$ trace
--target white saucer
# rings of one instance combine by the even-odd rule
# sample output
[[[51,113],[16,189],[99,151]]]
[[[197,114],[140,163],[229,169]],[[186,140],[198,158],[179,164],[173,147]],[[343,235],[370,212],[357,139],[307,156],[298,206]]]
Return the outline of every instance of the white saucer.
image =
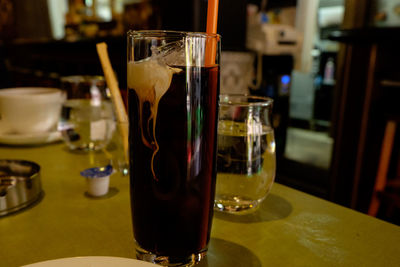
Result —
[[[25,267],[55,267],[53,266],[62,267],[75,267],[79,266],[102,267],[106,267],[110,266],[117,267],[150,267],[159,266],[154,264],[147,262],[132,259],[117,257],[90,256],[88,257],[79,257],[65,258],[53,260],[45,261],[33,264],[25,265]]]
[[[37,133],[27,134],[0,134],[0,143],[4,144],[13,145],[30,145],[43,144],[50,143],[61,140],[62,136],[60,132],[58,131],[54,131],[50,132]]]

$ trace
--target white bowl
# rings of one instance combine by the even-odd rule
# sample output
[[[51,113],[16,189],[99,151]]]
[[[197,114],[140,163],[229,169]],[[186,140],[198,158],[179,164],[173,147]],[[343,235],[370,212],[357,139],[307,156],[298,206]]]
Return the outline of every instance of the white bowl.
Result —
[[[65,100],[65,94],[59,89],[53,88],[31,87],[24,87],[22,88],[14,88],[0,89],[0,134],[18,134],[39,133],[46,132],[55,128],[60,116],[63,101]]]

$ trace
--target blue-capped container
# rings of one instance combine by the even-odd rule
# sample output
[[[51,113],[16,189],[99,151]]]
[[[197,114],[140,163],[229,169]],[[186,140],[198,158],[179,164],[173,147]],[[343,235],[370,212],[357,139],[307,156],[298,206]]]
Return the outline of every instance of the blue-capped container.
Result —
[[[99,197],[107,194],[109,189],[109,180],[110,176],[113,172],[113,169],[111,165],[108,165],[104,167],[89,168],[81,172],[81,176],[85,177],[87,182],[87,193],[92,196],[97,197]]]

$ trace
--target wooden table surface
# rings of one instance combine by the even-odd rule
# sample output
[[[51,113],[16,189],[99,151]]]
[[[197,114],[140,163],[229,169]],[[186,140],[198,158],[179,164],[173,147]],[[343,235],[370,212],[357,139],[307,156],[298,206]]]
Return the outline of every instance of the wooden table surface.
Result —
[[[198,266],[248,266],[252,267],[265,266],[400,266],[400,227],[396,226],[281,185],[275,183],[271,193],[256,212],[249,215],[237,216],[215,213],[208,255]],[[135,258],[129,203],[129,179],[118,172],[111,176],[110,193],[104,198],[95,199],[85,196],[85,182],[78,172],[104,159],[102,153],[80,154],[70,153],[61,142],[42,146],[24,147],[0,146],[0,159],[22,159],[34,161],[41,166],[41,177],[44,196],[39,203],[23,211],[0,218],[0,266],[16,266],[53,259],[78,256],[113,256]]]

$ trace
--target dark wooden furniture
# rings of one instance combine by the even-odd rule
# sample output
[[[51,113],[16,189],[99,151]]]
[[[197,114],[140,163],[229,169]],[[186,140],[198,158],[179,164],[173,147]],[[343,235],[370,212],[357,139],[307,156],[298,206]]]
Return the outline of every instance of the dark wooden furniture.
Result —
[[[400,208],[400,149],[398,137],[400,136],[399,131],[400,130],[399,126],[400,118],[388,118],[385,129],[381,150],[377,174],[370,204],[368,214],[375,217],[379,215],[389,218],[395,217],[395,210]]]
[[[3,56],[7,65],[8,75],[8,83],[12,86],[57,86],[60,77],[72,75],[103,75],[103,73],[96,49],[96,44],[100,42],[107,43],[111,63],[118,78],[120,89],[126,88],[126,36],[113,37],[89,39],[83,38],[72,42],[61,40],[59,41],[46,39],[44,40],[16,40],[4,43],[0,47],[0,52]]]
[[[335,140],[331,169],[331,189],[330,198],[335,202],[364,212],[368,211],[378,169],[381,147],[386,123],[387,113],[396,116],[400,115],[400,33],[400,28],[361,28],[363,29],[343,30],[335,32],[331,35],[331,39],[342,43],[340,51],[337,70],[338,80],[335,90],[336,91],[333,122],[333,136]]]

